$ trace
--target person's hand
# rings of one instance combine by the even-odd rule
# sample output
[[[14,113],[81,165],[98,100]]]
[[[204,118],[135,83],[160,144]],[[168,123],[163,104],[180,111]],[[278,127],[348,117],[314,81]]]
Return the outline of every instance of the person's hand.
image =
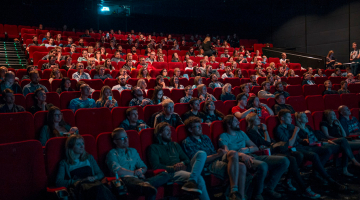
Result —
[[[224,156],[222,155],[226,154],[226,150],[225,150],[221,148],[220,147],[217,151],[217,154],[220,156]]]
[[[180,162],[181,163],[178,163],[174,165],[175,171],[186,170],[186,165],[184,163]]]
[[[294,130],[296,131],[297,134],[299,132],[300,128],[297,126],[296,125]]]
[[[308,144],[310,144],[309,139],[304,139],[302,140]]]
[[[50,68],[52,70],[58,66],[55,65],[51,65]]]
[[[311,111],[310,110],[306,110],[305,113],[307,114],[311,114]]]
[[[147,105],[149,101],[147,99],[143,99],[142,101],[142,105]]]
[[[111,102],[110,100],[106,100],[105,105],[106,106],[110,106]]]
[[[93,182],[97,179],[96,178],[95,176],[90,176],[86,178],[83,180]]]
[[[336,143],[331,140],[326,141],[330,144],[334,145],[338,145]]]
[[[335,120],[334,123],[334,124],[339,126],[340,124],[339,120]]]
[[[141,129],[145,129],[146,125],[144,124],[140,124],[139,127]]]
[[[71,127],[71,130],[70,128],[69,133],[72,133],[70,134],[77,132],[78,130],[78,128],[76,127]]]
[[[263,123],[261,123],[260,126],[263,131],[266,131],[267,130],[267,126]]]
[[[200,95],[199,98],[200,100],[204,100],[206,98],[202,95]]]
[[[267,107],[267,105],[263,103],[260,103],[260,106],[265,107]]]
[[[254,157],[244,154],[241,156],[242,160],[248,168],[252,168]]]
[[[142,176],[140,175],[143,175],[142,169],[137,169],[134,171],[134,175],[140,177]]]

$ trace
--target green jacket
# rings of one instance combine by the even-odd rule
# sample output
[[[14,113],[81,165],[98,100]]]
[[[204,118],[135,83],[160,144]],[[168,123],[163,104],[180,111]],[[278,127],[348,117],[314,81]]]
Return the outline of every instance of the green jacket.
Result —
[[[175,142],[169,142],[165,145],[161,137],[162,136],[155,136],[154,140],[154,144],[152,144],[149,148],[147,152],[149,162],[152,169],[164,169],[171,173],[175,172],[174,169],[174,164],[182,162],[189,168],[187,169],[191,169],[190,162],[189,158],[187,156],[184,152],[179,144]]]

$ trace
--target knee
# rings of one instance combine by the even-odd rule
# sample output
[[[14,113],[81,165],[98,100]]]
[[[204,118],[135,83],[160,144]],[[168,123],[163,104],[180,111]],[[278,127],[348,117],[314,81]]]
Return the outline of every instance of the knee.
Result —
[[[235,161],[238,160],[238,153],[236,151],[232,151],[232,150],[228,152],[227,155],[228,158]]]
[[[283,157],[282,161],[280,162],[282,162],[282,166],[285,166],[283,167],[288,168],[290,164],[290,162],[288,158],[287,157]]]
[[[268,170],[268,166],[267,163],[263,162],[260,164],[259,165],[257,169],[259,172],[266,174]]]
[[[206,160],[207,154],[205,151],[198,151],[196,154],[196,158],[204,160]]]

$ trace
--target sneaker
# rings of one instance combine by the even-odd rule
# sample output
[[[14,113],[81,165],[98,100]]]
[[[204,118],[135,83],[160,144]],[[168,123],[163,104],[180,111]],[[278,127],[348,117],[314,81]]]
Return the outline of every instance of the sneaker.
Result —
[[[328,185],[328,181],[327,181],[323,178],[317,173],[315,172],[316,173],[313,172],[311,176],[309,177],[315,181],[322,183],[324,185]]]
[[[297,189],[292,185],[291,180],[291,179],[287,179],[285,183],[284,182],[284,186],[287,190],[292,191],[296,191]]]
[[[281,194],[276,192],[273,190],[265,189],[263,192],[264,195],[267,196],[271,197],[272,198],[281,198],[282,195]]]
[[[240,196],[239,192],[233,192],[229,194],[228,199],[231,200],[242,200]]]
[[[311,198],[312,199],[316,199],[321,197],[321,195],[319,194],[317,194],[311,190],[310,185],[304,192],[302,195],[305,197]]]
[[[253,200],[264,200],[261,194],[260,194],[256,195],[256,196],[251,199]]]
[[[202,192],[198,187],[197,183],[196,183],[193,181],[187,181],[182,187],[181,189],[186,191],[188,192],[195,193],[199,195],[203,193]]]

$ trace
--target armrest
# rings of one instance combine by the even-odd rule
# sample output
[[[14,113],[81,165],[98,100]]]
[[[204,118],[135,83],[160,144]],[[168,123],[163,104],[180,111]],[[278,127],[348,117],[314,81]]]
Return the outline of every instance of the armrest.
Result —
[[[270,155],[270,152],[266,149],[262,150],[261,150],[254,152],[252,153],[259,156],[262,155]]]
[[[53,196],[55,197],[56,194],[57,199],[61,200],[68,199],[69,195],[69,194],[66,187],[61,187],[57,188],[47,187],[47,192],[50,193],[54,194]]]
[[[163,172],[166,172],[166,170],[162,169],[154,169],[156,170],[152,169],[148,169],[145,174],[146,177],[150,177],[155,176]]]

